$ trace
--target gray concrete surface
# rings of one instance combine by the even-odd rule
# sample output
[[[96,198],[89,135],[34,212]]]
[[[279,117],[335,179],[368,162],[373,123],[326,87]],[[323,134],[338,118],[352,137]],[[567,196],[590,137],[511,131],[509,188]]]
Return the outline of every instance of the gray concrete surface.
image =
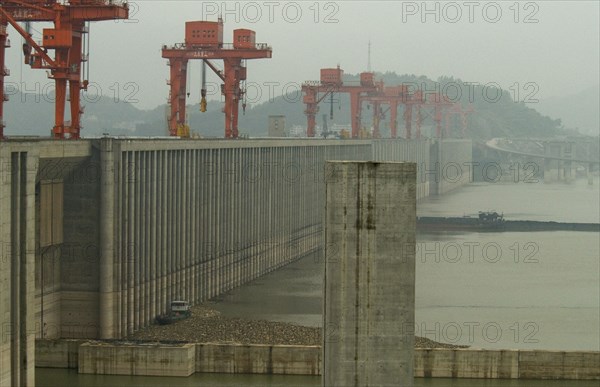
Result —
[[[317,346],[220,344],[201,343],[191,344],[195,346],[195,353],[183,352],[160,352],[161,344],[149,344],[145,346],[127,344],[103,343],[104,351],[91,351],[87,344],[87,358],[81,358],[81,368],[86,368],[91,372],[111,372],[132,375],[150,370],[156,375],[173,375],[172,371],[148,364],[148,360],[156,359],[157,355],[163,357],[163,361],[173,363],[178,370],[194,369],[196,373],[309,375],[314,376],[322,374],[322,348]],[[549,380],[600,380],[600,371],[597,366],[600,359],[600,353],[592,351],[499,350],[469,349],[426,349],[416,348],[414,355],[414,377],[419,378],[457,378],[468,384],[467,379]],[[78,369],[80,365],[80,353],[87,340],[62,339],[58,340],[37,340],[36,345],[36,367],[49,368]],[[117,365],[104,353],[118,350],[122,353],[129,353],[129,357],[117,372]],[[155,353],[148,358],[148,347],[155,348]],[[131,359],[138,359],[135,365]],[[487,380],[486,385],[492,383]]]
[[[138,139],[119,138],[70,141],[55,141],[44,139],[18,139],[0,142],[0,290],[0,322],[3,332],[0,338],[0,384],[25,385],[33,383],[33,338],[120,338],[151,323],[157,314],[165,312],[169,301],[178,297],[200,303],[322,248],[323,240],[322,230],[324,190],[323,166],[326,160],[368,160],[373,158],[373,143],[367,140],[257,139],[238,141],[214,140]],[[426,167],[428,142],[395,142],[385,145],[387,154],[380,153],[382,159],[423,161]],[[427,195],[427,184],[421,184],[420,195]]]
[[[0,339],[0,385],[30,386],[34,385],[34,351],[35,337],[34,306],[33,302],[35,289],[35,239],[30,237],[35,234],[35,181],[38,169],[38,149],[25,147],[17,147],[10,149],[0,148],[1,183],[0,196],[0,210],[3,218],[0,224],[0,244],[3,252],[0,261],[0,325],[2,332]]]
[[[326,168],[325,274],[324,285],[323,386],[413,386],[413,373],[415,292],[416,194],[416,163],[327,162]]]

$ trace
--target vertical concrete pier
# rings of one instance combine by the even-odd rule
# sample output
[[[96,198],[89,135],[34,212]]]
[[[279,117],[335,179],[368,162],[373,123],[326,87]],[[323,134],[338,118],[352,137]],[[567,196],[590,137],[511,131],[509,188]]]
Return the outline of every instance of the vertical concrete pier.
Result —
[[[573,164],[570,160],[573,156],[575,146],[573,142],[553,141],[543,141],[545,159],[544,160],[544,183],[563,182],[569,183],[573,181],[575,174],[573,168]]]
[[[34,385],[34,373],[35,361],[34,350],[36,329],[34,319],[35,310],[33,302],[35,291],[35,251],[36,247],[35,226],[35,188],[38,169],[38,154],[36,150],[26,146],[18,146],[13,149],[0,149],[0,163],[2,171],[0,175],[0,244],[2,248],[0,259],[0,325],[2,333],[0,339],[0,386],[16,386],[25,387]]]
[[[323,386],[413,386],[413,379],[415,268],[416,186],[416,163],[326,162],[326,209],[324,303]]]
[[[101,173],[100,192],[100,208],[103,215],[100,219],[100,243],[101,247],[100,251],[99,274],[100,278],[98,304],[99,308],[98,312],[99,320],[99,336],[103,339],[110,339],[115,338],[115,326],[114,305],[115,301],[114,282],[116,272],[115,267],[114,234],[115,224],[114,220],[115,184],[115,164],[113,148],[113,139],[109,138],[103,138],[100,142],[100,147],[101,153],[100,158],[102,169]]]

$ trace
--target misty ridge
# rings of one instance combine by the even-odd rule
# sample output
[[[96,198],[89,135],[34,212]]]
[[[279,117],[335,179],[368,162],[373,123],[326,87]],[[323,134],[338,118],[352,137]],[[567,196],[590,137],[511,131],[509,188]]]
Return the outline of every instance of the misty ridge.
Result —
[[[393,72],[376,73],[376,79],[384,81],[386,85],[412,84],[430,92],[441,91],[451,99],[465,106],[471,104],[475,111],[468,118],[468,129],[464,137],[482,141],[497,137],[531,137],[542,138],[560,135],[579,135],[598,136],[600,125],[599,113],[600,99],[600,85],[592,86],[576,94],[540,99],[536,95],[535,85],[520,85],[518,89],[504,90],[488,85],[472,85],[451,77],[441,77],[434,81],[424,76],[408,75],[399,75]],[[136,136],[164,136],[168,134],[166,122],[169,107],[165,104],[150,110],[138,109],[134,94],[130,99],[93,95],[86,97],[85,91],[81,97],[86,110],[82,117],[82,136],[98,136],[102,134]],[[5,103],[6,135],[49,136],[54,110],[52,93],[45,95],[21,93],[17,91],[11,95],[9,101]],[[302,94],[299,88],[292,88],[288,95],[276,95],[271,100],[253,105],[249,103],[244,113],[240,106],[240,134],[251,136],[267,136],[268,115],[285,115],[287,129],[297,125],[306,127]],[[188,118],[191,130],[203,137],[222,137],[223,117],[221,100],[209,100],[207,113],[200,113],[198,101],[188,100]],[[321,101],[317,121],[320,126],[322,122],[322,115],[327,115],[328,125],[349,125],[350,119],[349,98],[347,94],[334,93],[333,104],[329,97]],[[362,112],[363,126],[369,127],[372,120],[372,109],[364,102]],[[461,125],[459,117],[452,117],[450,123],[452,136],[460,135]],[[389,136],[389,113],[385,115],[380,129],[384,138]],[[344,82],[350,84],[359,82],[359,75],[344,74]],[[399,136],[403,136],[404,128],[401,104],[398,113]],[[433,126],[432,118],[424,113],[423,129]]]

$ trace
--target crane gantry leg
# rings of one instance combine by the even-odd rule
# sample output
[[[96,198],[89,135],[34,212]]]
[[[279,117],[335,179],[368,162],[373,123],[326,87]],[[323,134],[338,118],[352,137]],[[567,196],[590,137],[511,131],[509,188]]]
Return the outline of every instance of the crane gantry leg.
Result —
[[[434,107],[434,119],[436,126],[436,137],[441,139],[442,135],[442,110],[440,106],[436,104]]]
[[[224,87],[223,92],[225,99],[225,105],[224,109],[225,117],[225,138],[238,138],[238,123],[239,103],[242,93],[240,89],[240,84],[244,71],[241,65],[241,58],[226,58],[224,61]]]
[[[390,130],[391,138],[396,139],[397,137],[397,124],[398,102],[393,100],[390,104]]]
[[[405,138],[407,139],[411,139],[412,131],[412,104],[405,104],[404,108],[405,132]]]
[[[416,138],[419,139],[421,138],[421,128],[423,120],[422,109],[420,103],[417,107],[416,127]]]
[[[170,105],[170,115],[168,120],[169,124],[169,131],[171,136],[189,137],[189,128],[186,123],[186,99],[187,87],[186,83],[187,75],[187,65],[188,60],[183,58],[169,58],[170,74],[170,93],[168,102]]]
[[[352,138],[358,138],[360,129],[361,121],[361,103],[359,97],[362,91],[350,91],[351,116],[351,120]]]
[[[69,61],[72,65],[69,69],[69,89],[70,107],[71,123],[69,127],[70,139],[76,139],[80,138],[81,125],[80,120],[83,109],[80,104],[81,96],[81,90],[87,90],[87,81],[81,81],[82,63],[83,63],[82,52],[82,36],[84,32],[84,22],[73,23],[72,30],[72,47],[69,51]]]
[[[375,138],[379,138],[380,136],[379,130],[380,116],[381,112],[380,111],[380,106],[379,102],[374,102],[372,103],[373,113],[373,119],[372,123],[373,129],[372,137]]]
[[[8,99],[4,92],[4,79],[7,74],[5,66],[5,50],[8,45],[8,39],[7,28],[8,24],[6,20],[0,15],[0,140],[4,139],[4,129],[5,125],[4,120],[4,112],[3,108],[4,106],[4,102]]]

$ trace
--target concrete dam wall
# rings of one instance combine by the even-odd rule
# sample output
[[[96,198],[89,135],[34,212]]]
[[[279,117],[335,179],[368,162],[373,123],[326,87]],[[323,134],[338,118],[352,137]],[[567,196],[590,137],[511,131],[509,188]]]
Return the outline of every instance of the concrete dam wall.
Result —
[[[417,164],[417,200],[433,195],[440,195],[460,187],[473,181],[472,140],[453,139],[435,140],[428,139],[422,140],[406,140],[387,139],[383,140],[372,140],[373,161],[387,161],[412,162]]]
[[[321,375],[323,371],[322,360],[322,347],[316,346],[190,343],[175,345],[152,342],[138,343],[98,342],[65,339],[61,340],[36,340],[36,367],[74,369],[80,373],[142,375],[187,376],[194,373],[225,373],[307,375]],[[600,380],[600,371],[597,366],[600,361],[600,353],[596,351],[564,351],[499,349],[489,350],[472,348],[462,349],[436,349],[416,348],[414,359],[414,376],[418,378],[447,378],[557,380]],[[195,351],[189,351],[190,346],[195,347]]]
[[[370,159],[370,143],[343,145],[324,141],[308,143],[265,141],[201,143],[195,142],[121,142],[103,140],[101,146],[101,160],[108,182],[101,187],[101,210],[104,220],[100,225],[100,282],[107,285],[99,289],[99,337],[122,337],[152,322],[156,315],[165,312],[169,301],[179,299],[202,302],[278,268],[322,247],[323,187],[323,166],[326,159]]]
[[[72,160],[75,164],[91,155],[89,142],[60,142],[26,140],[0,144],[0,330],[0,385],[34,385],[34,357],[35,337],[41,333],[45,322],[36,318],[44,309],[52,310],[53,318],[60,317],[60,283],[55,281],[62,274],[52,265],[64,258],[57,253],[54,261],[41,261],[42,251],[53,245],[63,246],[63,179],[70,169],[66,163],[49,173],[48,165],[59,161]],[[41,307],[38,301],[38,295],[44,287],[50,292],[49,302]],[[44,268],[53,268],[52,273],[46,272]]]
[[[472,144],[472,140],[448,139],[441,141],[437,140],[432,142],[430,149],[430,161],[426,168],[421,168],[420,174],[423,179],[427,179],[430,183],[430,193],[433,195],[442,195],[473,181]]]
[[[107,139],[63,141],[25,139],[0,142],[0,322],[3,332],[0,336],[0,385],[18,385],[32,380],[34,338],[120,338],[151,323],[155,316],[165,311],[170,300],[180,298],[200,303],[323,247],[322,225],[324,204],[324,160],[414,161],[421,168],[429,169],[433,141],[371,140],[237,140]],[[438,191],[428,178],[419,183],[419,198]],[[464,153],[453,161],[461,163],[471,156]],[[459,187],[467,179],[450,186]]]
[[[421,199],[430,196],[430,187],[434,185],[430,183],[430,177],[425,173],[428,168],[430,158],[431,140],[409,140],[411,141],[392,139],[386,139],[384,140],[374,140],[372,144],[373,152],[373,161],[379,161],[383,162],[387,161],[408,162],[412,162],[417,164],[417,184],[416,189],[417,199]]]

